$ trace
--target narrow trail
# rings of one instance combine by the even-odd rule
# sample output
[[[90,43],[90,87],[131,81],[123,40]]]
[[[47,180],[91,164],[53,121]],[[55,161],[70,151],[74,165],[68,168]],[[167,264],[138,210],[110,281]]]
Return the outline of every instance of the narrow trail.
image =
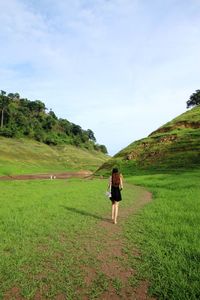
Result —
[[[153,199],[151,193],[140,187],[134,186],[134,189],[140,189],[140,195],[133,204],[132,207],[126,208],[119,208],[119,219],[117,224],[113,224],[110,220],[110,214],[105,216],[104,220],[98,222],[98,226],[101,233],[100,243],[104,246],[100,253],[98,253],[97,258],[100,266],[98,270],[90,268],[86,271],[87,275],[85,279],[85,292],[87,291],[95,280],[99,273],[104,274],[108,280],[108,286],[106,291],[95,299],[102,300],[118,300],[122,299],[127,300],[153,300],[154,298],[149,297],[147,293],[149,285],[147,281],[140,282],[137,288],[131,287],[128,279],[136,274],[136,270],[127,265],[127,256],[123,249],[126,243],[127,242],[123,236],[123,225],[129,215],[135,214],[143,207]],[[118,292],[113,286],[113,280],[122,284]],[[133,248],[133,255],[138,258],[140,254],[137,248]],[[86,294],[80,298],[84,300],[88,300],[90,299]],[[91,251],[90,246],[87,251]],[[84,290],[80,293],[84,295]],[[96,245],[97,249],[98,245]]]

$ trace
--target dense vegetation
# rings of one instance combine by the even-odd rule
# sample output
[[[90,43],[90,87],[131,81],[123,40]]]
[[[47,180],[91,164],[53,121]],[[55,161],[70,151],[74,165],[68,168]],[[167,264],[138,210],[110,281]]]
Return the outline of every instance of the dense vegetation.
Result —
[[[132,174],[138,171],[141,172],[141,170],[159,171],[194,168],[200,165],[200,107],[199,105],[186,112],[154,131],[147,137],[134,142],[122,150],[104,164],[101,168],[100,172],[104,173],[110,170],[115,165],[119,167],[124,174]]]
[[[0,98],[0,135],[6,137],[23,137],[25,136],[43,143],[50,145],[70,144],[73,145],[91,150],[100,151],[104,153],[108,153],[105,145],[100,145],[96,143],[96,139],[92,130],[91,129],[83,130],[80,126],[70,122],[66,119],[58,118],[52,110],[47,111],[44,103],[39,100],[31,101],[25,98],[20,98],[19,93],[8,93],[7,96],[5,91],[1,91]]]

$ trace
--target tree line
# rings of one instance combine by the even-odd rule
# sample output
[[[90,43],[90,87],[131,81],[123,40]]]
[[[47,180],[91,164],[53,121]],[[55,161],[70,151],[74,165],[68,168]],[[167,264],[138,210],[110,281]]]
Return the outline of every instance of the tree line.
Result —
[[[58,118],[52,110],[48,110],[43,102],[40,100],[31,101],[26,98],[21,98],[19,93],[7,93],[1,89],[0,96],[0,135],[6,137],[13,137],[20,138],[25,136],[43,143],[50,145],[69,144],[88,149],[89,150],[93,150],[100,151],[107,154],[107,150],[105,145],[100,145],[96,143],[96,139],[94,133],[91,129],[84,130],[78,125],[70,122],[66,119]]]

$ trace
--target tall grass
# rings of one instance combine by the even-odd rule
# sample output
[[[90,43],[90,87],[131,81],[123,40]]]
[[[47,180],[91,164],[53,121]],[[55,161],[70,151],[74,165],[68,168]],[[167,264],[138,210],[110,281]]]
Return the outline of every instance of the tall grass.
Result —
[[[126,234],[129,244],[137,243],[142,252],[142,260],[138,260],[129,253],[130,263],[135,264],[139,270],[140,278],[147,277],[150,282],[150,292],[160,299],[178,299],[182,300],[187,299],[200,299],[200,293],[200,214],[200,171],[197,171],[173,174],[157,174],[139,176],[135,176],[129,179],[130,182],[138,185],[142,185],[148,188],[153,194],[153,201],[141,213],[137,218],[131,217],[126,228]]]

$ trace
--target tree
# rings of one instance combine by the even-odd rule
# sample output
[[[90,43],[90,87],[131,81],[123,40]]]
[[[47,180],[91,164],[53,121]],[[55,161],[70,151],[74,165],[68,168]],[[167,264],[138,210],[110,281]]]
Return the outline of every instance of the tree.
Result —
[[[37,114],[41,112],[43,112],[44,113],[46,109],[45,105],[42,101],[38,100],[34,100],[36,101],[30,101],[28,102],[28,106],[30,110],[31,111]]]
[[[71,133],[71,129],[72,125],[71,124],[68,120],[60,118],[58,122],[59,122],[59,127],[60,125],[61,131],[62,131],[67,135],[69,136]]]
[[[14,95],[14,99],[20,99],[20,97],[19,93],[15,93]]]
[[[48,114],[48,116],[47,114],[43,122],[43,126],[42,126],[45,130],[49,130],[53,129],[53,128],[56,123],[55,117],[54,119],[51,115]]]
[[[105,145],[101,145],[99,146],[101,153],[102,151],[105,155],[106,154],[108,153],[107,149]]]
[[[51,108],[48,114],[53,118],[56,120],[58,119],[52,109]]]
[[[11,93],[7,94],[8,97],[13,100],[19,100],[20,98],[20,94],[18,93]]]
[[[4,96],[6,95],[6,92],[2,90],[1,91],[1,95]]]
[[[94,132],[90,129],[87,130],[88,137],[91,141],[96,142],[96,137],[95,139]]]
[[[65,119],[58,119],[56,115],[51,108],[48,114],[44,103],[40,100],[31,101],[25,98],[20,98],[19,93],[7,93],[0,89],[0,136],[11,137],[16,137],[27,136],[44,143],[53,145],[62,144],[71,144],[80,147],[92,150],[101,151],[107,154],[107,150],[105,146],[96,144],[96,140],[94,133],[91,129],[83,130],[81,126],[72,123]]]
[[[94,147],[94,148],[96,151],[100,151],[104,153],[105,154],[109,153],[108,152],[106,146],[104,145],[95,144]]]
[[[82,130],[81,126],[77,125],[72,123],[72,127],[71,130],[73,134],[73,135],[77,136],[77,135],[81,136],[82,132]]]
[[[1,91],[0,98],[0,102],[1,118],[1,128],[3,128],[4,124],[4,113],[9,103],[9,99],[6,95],[6,92],[2,90]]]
[[[13,100],[15,98],[15,94],[14,93],[10,93],[6,95],[8,96],[8,97]]]
[[[193,106],[200,105],[200,90],[196,90],[196,92],[191,95],[189,100],[185,103],[187,103],[187,108],[189,108]]]

